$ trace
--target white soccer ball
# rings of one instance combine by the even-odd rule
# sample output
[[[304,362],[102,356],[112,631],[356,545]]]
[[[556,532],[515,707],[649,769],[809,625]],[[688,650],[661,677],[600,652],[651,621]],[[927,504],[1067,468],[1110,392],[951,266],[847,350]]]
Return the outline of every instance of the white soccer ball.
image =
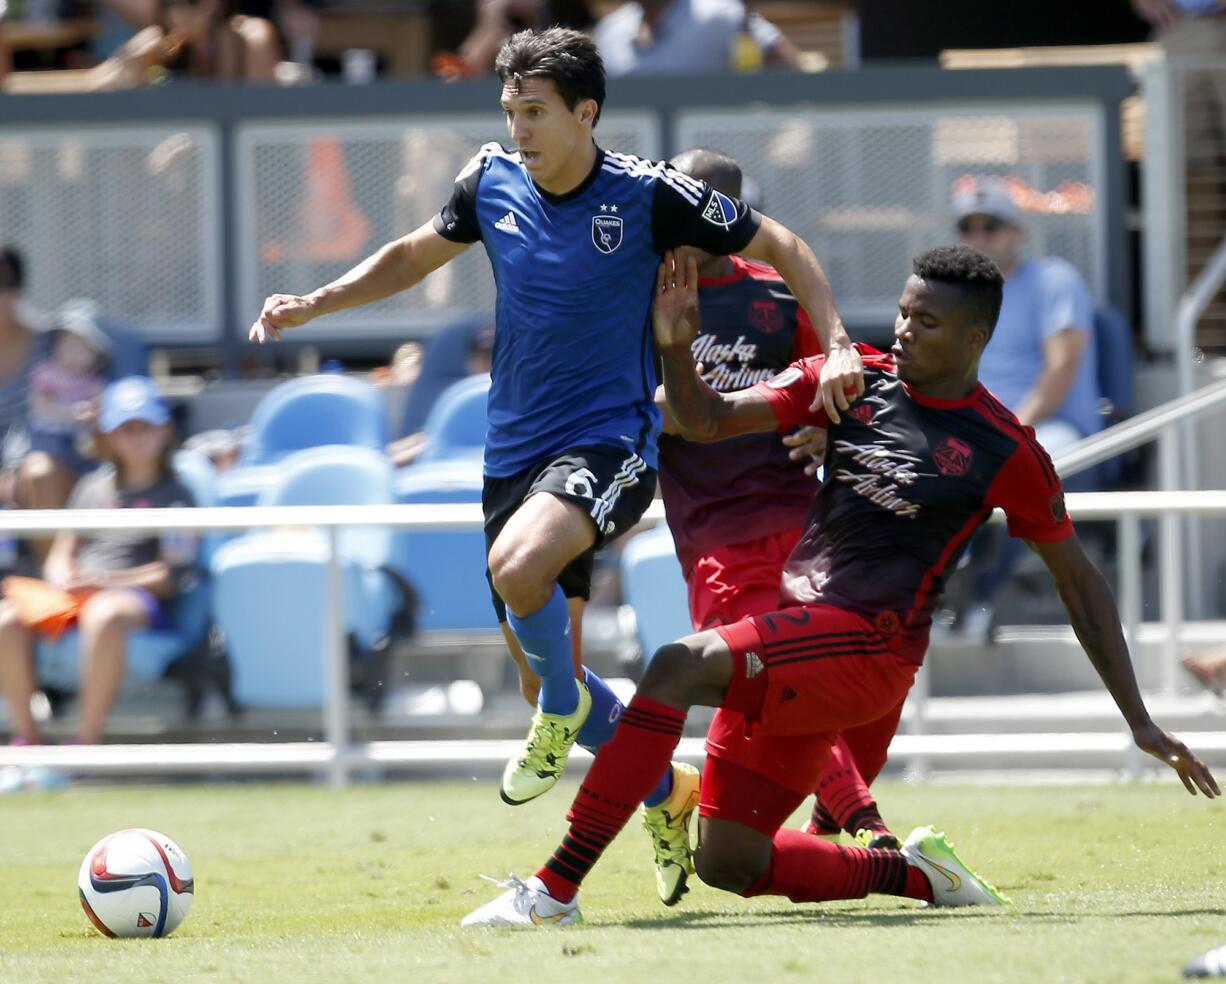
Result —
[[[135,828],[118,831],[103,838],[88,851],[80,867],[78,882],[81,905],[93,925],[107,937],[160,937],[168,935],[180,925],[190,908],[194,895],[193,869],[186,856],[175,843],[163,834],[148,829]]]

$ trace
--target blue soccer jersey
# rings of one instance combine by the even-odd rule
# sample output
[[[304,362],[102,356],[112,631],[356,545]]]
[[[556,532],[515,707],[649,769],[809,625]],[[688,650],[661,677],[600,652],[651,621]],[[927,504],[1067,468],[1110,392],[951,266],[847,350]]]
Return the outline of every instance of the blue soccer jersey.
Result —
[[[498,290],[485,471],[493,477],[508,477],[575,446],[608,445],[635,452],[654,468],[657,462],[658,412],[654,404],[655,372],[650,316],[657,267],[663,251],[688,244],[722,256],[745,248],[762,220],[753,210],[666,164],[599,150],[591,174],[573,191],[559,197],[538,188],[524,169],[518,155],[493,142],[482,147],[456,179],[453,195],[433,222],[436,232],[453,242],[484,242]]]

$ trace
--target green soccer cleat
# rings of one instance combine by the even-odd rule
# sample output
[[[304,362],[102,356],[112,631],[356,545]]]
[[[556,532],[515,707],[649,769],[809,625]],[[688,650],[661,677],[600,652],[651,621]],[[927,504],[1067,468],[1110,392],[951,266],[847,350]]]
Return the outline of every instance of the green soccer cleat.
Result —
[[[900,851],[911,865],[920,869],[927,877],[933,893],[933,905],[940,907],[1013,905],[1011,900],[962,862],[943,833],[939,833],[931,826],[913,829]]]
[[[861,828],[856,831],[854,839],[856,845],[864,848],[876,850],[888,850],[897,852],[901,850],[902,845],[897,836],[888,830]]]
[[[531,727],[523,753],[520,757],[510,760],[504,770],[500,793],[502,800],[509,805],[521,805],[538,797],[552,788],[565,770],[568,757],[580,730],[588,717],[592,701],[589,689],[584,682],[578,680],[579,700],[576,709],[569,715],[547,714],[538,708],[533,717]]]
[[[687,764],[674,762],[671,766],[673,773],[673,788],[668,798],[656,807],[642,807],[642,824],[652,841],[657,889],[660,898],[665,906],[674,906],[688,890],[688,877],[694,873],[693,856],[689,830],[690,820],[699,800],[700,775],[697,769]]]
[[[504,882],[486,878],[508,891],[465,916],[461,922],[461,928],[524,926],[546,927],[570,925],[583,922],[576,897],[569,902],[560,902],[552,897],[539,878],[533,876],[524,881],[511,874]]]

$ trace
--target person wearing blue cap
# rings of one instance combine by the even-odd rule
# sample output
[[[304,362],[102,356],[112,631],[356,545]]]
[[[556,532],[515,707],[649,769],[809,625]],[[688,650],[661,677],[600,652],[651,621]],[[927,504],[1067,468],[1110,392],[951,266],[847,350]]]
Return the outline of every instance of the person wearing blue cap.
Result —
[[[126,638],[131,631],[168,625],[168,603],[195,578],[196,539],[178,534],[160,536],[144,531],[118,529],[95,534],[59,533],[54,540],[37,589],[40,602],[61,597],[66,610],[49,625],[42,610],[36,612],[22,602],[31,586],[22,579],[6,579],[0,609],[0,689],[7,704],[14,743],[36,743],[41,739],[28,707],[37,683],[32,645],[35,634],[54,634],[75,621],[81,635],[77,739],[85,744],[100,741],[108,712],[123,681]],[[170,411],[149,378],[131,375],[111,383],[102,394],[97,423],[99,449],[106,463],[79,483],[68,501],[69,509],[152,508],[195,505],[190,494],[175,478],[171,465],[174,437]]]

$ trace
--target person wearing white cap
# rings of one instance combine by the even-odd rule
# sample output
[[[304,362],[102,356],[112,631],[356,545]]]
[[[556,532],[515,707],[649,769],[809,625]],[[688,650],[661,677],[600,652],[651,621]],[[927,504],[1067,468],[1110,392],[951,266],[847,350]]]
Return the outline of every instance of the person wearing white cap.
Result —
[[[1068,261],[1055,257],[1029,258],[1024,256],[1025,231],[1021,212],[1004,179],[987,177],[959,183],[952,202],[960,241],[987,254],[1006,276],[1002,307],[991,343],[985,348],[980,365],[980,380],[1024,425],[1034,427],[1038,441],[1052,456],[1101,428],[1092,298],[1080,274]],[[979,538],[972,563],[974,571],[971,601],[959,624],[967,636],[985,637],[990,629],[993,612],[992,599],[1012,573],[1019,553],[1008,543],[1001,543],[994,562],[982,563],[983,555],[992,553],[984,538],[995,539],[995,531],[985,531]]]

